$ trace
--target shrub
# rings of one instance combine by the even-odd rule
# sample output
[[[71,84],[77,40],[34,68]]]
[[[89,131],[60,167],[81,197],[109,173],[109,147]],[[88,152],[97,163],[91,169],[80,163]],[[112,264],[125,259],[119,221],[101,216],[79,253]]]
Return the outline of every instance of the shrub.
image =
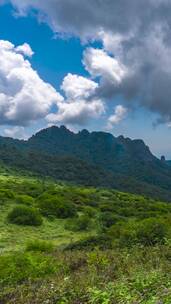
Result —
[[[112,204],[108,202],[109,203],[104,203],[100,205],[100,211],[103,212],[115,212],[115,208]]]
[[[8,221],[11,223],[20,225],[24,225],[39,226],[42,224],[42,218],[38,211],[36,209],[25,206],[16,206],[18,207],[14,207],[14,208],[8,215]]]
[[[64,197],[51,197],[51,198],[43,200],[38,202],[38,205],[42,214],[46,216],[54,216],[58,218],[65,218],[74,217],[76,214],[76,209],[74,204],[68,202]]]
[[[3,202],[7,200],[14,199],[15,195],[14,194],[11,190],[2,188],[0,190],[0,201]]]
[[[90,227],[91,222],[90,218],[86,215],[82,215],[78,218],[76,218],[71,221],[67,223],[66,228],[67,228],[74,231],[84,231],[89,229]]]
[[[34,200],[31,196],[27,195],[18,195],[16,198],[16,202],[20,204],[31,205],[33,205],[34,201]]]
[[[93,201],[89,200],[91,201],[87,202],[87,206],[88,205],[92,207],[98,207],[99,205],[99,203],[98,202],[94,200],[95,201],[91,200]]]
[[[95,208],[88,206],[86,206],[82,208],[82,211],[87,215],[90,217],[94,217],[95,216],[97,212]]]
[[[103,226],[107,228],[111,227],[113,225],[119,220],[121,220],[119,219],[121,218],[116,215],[110,212],[104,212],[100,215],[99,219],[102,225]]]
[[[40,240],[33,240],[29,241],[26,245],[26,251],[39,252],[45,252],[49,253],[53,251],[54,247],[52,243],[48,241]]]
[[[21,186],[23,193],[24,193],[35,198],[41,194],[43,190],[44,186],[43,184],[38,181],[35,182],[23,181],[23,184],[22,182]]]
[[[103,250],[107,249],[112,248],[112,242],[110,237],[105,235],[94,236],[88,237],[79,241],[77,241],[66,246],[65,250],[94,250],[95,247],[99,247],[98,248]]]
[[[15,286],[15,284],[22,283],[29,280],[34,280],[38,278],[42,278],[50,275],[58,271],[57,265],[56,265],[54,260],[52,257],[46,256],[40,253],[33,253],[35,254],[27,253],[18,253],[16,254],[12,254],[8,255],[0,256],[0,284],[5,285],[10,285]]]
[[[108,235],[120,246],[123,247],[130,247],[136,244],[137,242],[136,229],[137,225],[136,221],[132,220],[131,220],[127,222],[119,222],[116,224],[110,227],[108,231]]]
[[[151,245],[155,245],[158,243],[164,243],[164,241],[167,235],[168,230],[167,223],[167,222],[159,218],[147,218],[149,219],[144,219],[140,224],[137,230],[137,238],[138,240],[141,244],[150,246]]]
[[[114,225],[109,229],[108,233],[112,238],[118,242],[120,246],[125,247],[130,247],[134,245],[139,244],[146,246],[152,246],[158,244],[163,244],[168,233],[168,226],[166,218],[165,220],[158,218],[148,218],[141,221],[130,220],[130,221],[124,223],[124,222]]]

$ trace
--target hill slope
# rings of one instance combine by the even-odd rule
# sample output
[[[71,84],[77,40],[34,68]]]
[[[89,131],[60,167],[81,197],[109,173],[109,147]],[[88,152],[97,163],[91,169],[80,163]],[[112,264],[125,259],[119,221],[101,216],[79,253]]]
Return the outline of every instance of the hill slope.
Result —
[[[170,243],[171,233],[170,217],[171,213],[171,204],[148,199],[141,196],[105,189],[71,186],[64,183],[55,183],[35,178],[5,172],[0,175],[0,225],[1,229],[0,238],[0,303],[7,304],[27,304],[66,303],[70,304],[105,303],[127,304],[138,303],[170,303],[171,295],[170,283],[171,279]],[[41,220],[38,226],[33,220],[35,213]],[[25,216],[21,216],[21,211],[25,212]]]

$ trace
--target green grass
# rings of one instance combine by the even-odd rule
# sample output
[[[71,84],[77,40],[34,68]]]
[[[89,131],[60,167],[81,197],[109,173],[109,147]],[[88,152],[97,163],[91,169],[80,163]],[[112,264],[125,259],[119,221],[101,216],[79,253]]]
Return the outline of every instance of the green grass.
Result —
[[[8,213],[11,208],[11,204],[9,205],[1,207],[0,218],[0,249],[1,253],[5,251],[14,251],[23,249],[27,241],[31,239],[51,240],[55,246],[65,245],[71,242],[79,240],[86,236],[93,235],[94,233],[93,231],[85,233],[86,232],[79,232],[75,233],[65,229],[66,224],[67,220],[57,219],[49,220],[45,218],[43,220],[43,225],[39,227],[35,227],[21,226],[8,223],[6,219]]]
[[[151,199],[147,199],[141,196],[122,193],[116,191],[102,190],[91,188],[76,187],[63,184],[54,184],[53,182],[46,180],[40,180],[34,177],[10,175],[0,175],[0,248],[1,252],[19,250],[23,249],[26,242],[31,239],[35,239],[48,240],[52,241],[55,246],[61,246],[81,240],[89,236],[95,235],[99,232],[100,218],[102,214],[110,212],[117,219],[136,219],[144,216],[147,217],[165,216],[171,213],[171,205],[167,203],[156,202]],[[69,229],[70,223],[67,219],[49,218],[43,216],[43,223],[40,227],[26,226],[22,226],[11,224],[7,221],[7,215],[14,207],[21,205],[16,198],[30,195],[35,201],[39,196],[43,197],[48,191],[57,195],[63,193],[65,194],[68,200],[75,204],[80,215],[85,213],[92,217],[95,222],[88,231],[80,231]],[[9,193],[15,197],[9,198]],[[32,207],[36,207],[34,203]]]
[[[28,240],[33,239],[51,240],[55,246],[68,244],[69,243],[81,239],[84,235],[88,236],[94,234],[94,232],[82,233],[74,233],[64,228],[67,226],[67,221],[62,219],[54,219],[43,218],[43,225],[39,227],[20,226],[8,223],[7,218],[8,213],[15,206],[19,206],[16,203],[15,199],[9,200],[6,197],[5,202],[0,202],[0,252],[20,250],[24,248],[25,245]],[[48,181],[40,181],[36,178],[32,177],[24,176],[8,175],[6,172],[4,175],[0,175],[0,194],[2,189],[11,189],[16,195],[21,194],[25,194],[25,189],[29,185],[38,186],[47,188],[51,186],[52,183]]]
[[[0,176],[0,303],[5,304],[81,304],[113,304],[171,304],[171,204],[162,202],[136,195],[109,190],[80,187],[62,183],[55,183],[47,179],[43,180],[33,176],[28,176],[13,172],[8,172],[4,170]],[[62,219],[55,216],[43,216],[43,224],[37,227],[11,224],[8,220],[8,214],[15,206],[27,206],[35,208],[40,212],[39,205],[42,200],[53,202],[56,197],[64,204],[69,202],[76,209],[76,217]],[[85,224],[85,218],[89,219],[89,226]]]
[[[35,303],[39,304],[46,303],[66,303],[70,304],[83,303],[83,304],[90,303],[104,304],[108,303],[119,304],[132,304],[136,303],[151,304],[155,304],[159,303],[170,304],[171,296],[171,273],[170,250],[168,247],[142,248],[135,247],[133,250],[114,250],[99,251],[98,249],[86,253],[81,251],[69,252],[63,252],[57,251],[50,255],[35,252],[29,253],[7,255],[0,257],[0,282],[1,286],[0,295],[1,303],[16,304],[26,304]]]

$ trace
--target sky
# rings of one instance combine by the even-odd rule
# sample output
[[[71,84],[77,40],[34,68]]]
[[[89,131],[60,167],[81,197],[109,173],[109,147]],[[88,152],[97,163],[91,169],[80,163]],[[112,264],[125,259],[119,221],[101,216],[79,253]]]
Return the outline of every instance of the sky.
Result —
[[[0,135],[18,138],[27,138],[41,129],[53,125],[65,125],[70,129],[76,132],[82,129],[111,132],[114,136],[124,135],[133,139],[138,138],[143,139],[157,157],[164,155],[171,160],[171,17],[171,1],[165,0],[115,0],[47,0],[0,0]]]

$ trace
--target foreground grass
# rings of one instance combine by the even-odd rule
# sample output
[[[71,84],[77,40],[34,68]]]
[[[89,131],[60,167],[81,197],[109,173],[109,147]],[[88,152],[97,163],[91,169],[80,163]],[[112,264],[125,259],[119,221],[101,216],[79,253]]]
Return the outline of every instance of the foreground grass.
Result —
[[[86,303],[99,304],[171,304],[171,204],[159,202],[140,196],[123,193],[112,190],[78,187],[60,183],[56,184],[48,180],[42,180],[32,177],[17,175],[3,171],[0,176],[0,304],[82,304]],[[28,206],[35,208],[42,216],[42,225],[36,226],[17,225],[9,222],[8,215],[17,206]],[[65,206],[68,201],[75,210],[75,215],[71,218],[58,218],[59,215],[49,216],[48,212],[53,211],[47,208],[55,202],[56,209],[61,200]]]
[[[90,252],[67,252],[55,251],[50,254],[34,252],[23,252],[22,256],[11,255],[7,255],[0,258],[0,282],[1,288],[0,295],[1,303],[33,304],[46,303],[67,303],[71,304],[90,303],[123,303],[127,304],[140,303],[146,303],[153,304],[162,303],[171,304],[171,252],[170,247],[155,247],[153,248],[135,248],[132,250],[112,250],[100,251],[97,249]],[[12,275],[9,274],[12,269]]]

